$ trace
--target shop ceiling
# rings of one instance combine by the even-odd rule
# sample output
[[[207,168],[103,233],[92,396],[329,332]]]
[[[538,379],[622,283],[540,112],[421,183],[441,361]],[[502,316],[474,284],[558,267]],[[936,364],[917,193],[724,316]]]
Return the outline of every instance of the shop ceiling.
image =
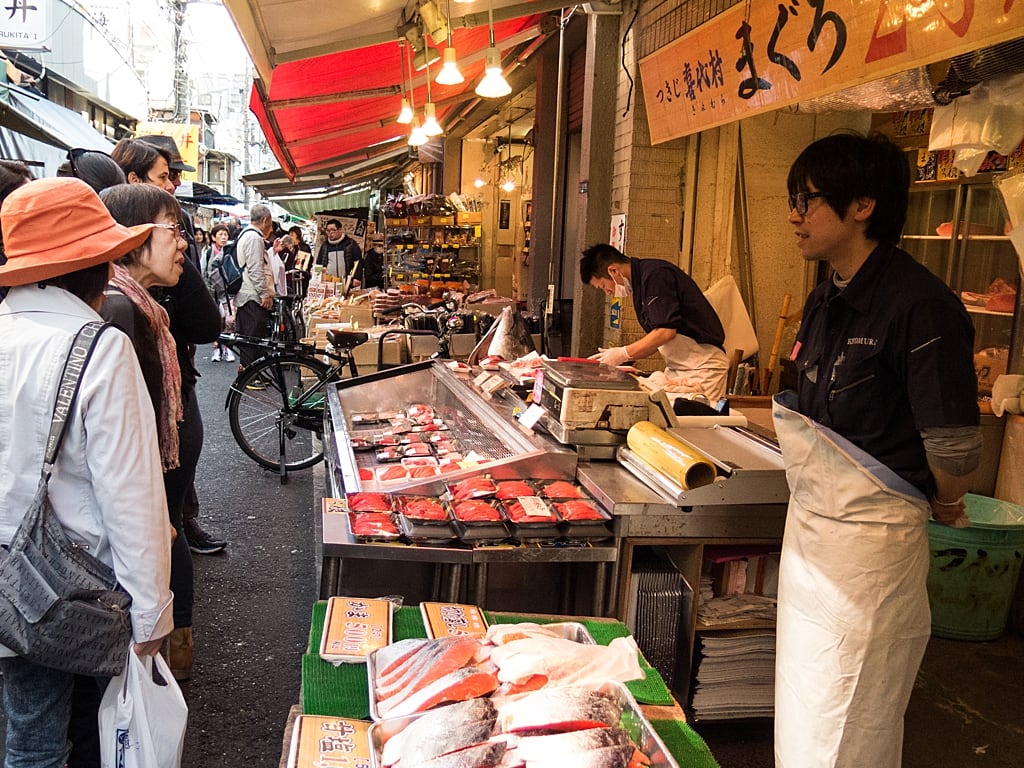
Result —
[[[249,102],[280,165],[280,173],[260,174],[255,187],[266,196],[316,192],[327,195],[381,176],[396,178],[417,160],[406,143],[409,127],[396,123],[415,38],[424,31],[425,21],[436,10],[449,21],[446,29],[426,30],[431,47],[443,51],[448,45],[448,28],[465,81],[459,85],[443,86],[430,82],[431,97],[448,138],[479,137],[506,130],[511,122],[514,138],[522,139],[533,124],[533,68],[523,66],[544,41],[559,32],[558,14],[568,7],[564,0],[493,0],[494,40],[501,53],[504,72],[514,91],[506,99],[480,99],[473,90],[483,74],[485,52],[490,42],[488,0],[432,0],[429,10],[427,0],[348,0],[339,3],[320,0],[225,0],[258,73]],[[420,108],[427,100],[427,71],[412,71],[411,90],[413,103]],[[590,12],[620,12],[620,0],[587,4]],[[429,70],[436,76],[440,61]]]

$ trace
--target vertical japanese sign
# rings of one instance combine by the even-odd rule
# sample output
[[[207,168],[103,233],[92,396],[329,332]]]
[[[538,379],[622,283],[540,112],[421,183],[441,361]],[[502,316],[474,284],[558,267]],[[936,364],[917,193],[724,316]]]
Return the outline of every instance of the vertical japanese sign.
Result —
[[[658,143],[819,96],[945,58],[1019,37],[1024,26],[1024,2],[1020,0],[786,0],[776,3],[740,3],[639,62],[653,144]]]
[[[0,8],[0,46],[7,48],[31,48],[38,49],[44,47],[48,37],[47,22],[47,5],[45,0],[5,0]]]

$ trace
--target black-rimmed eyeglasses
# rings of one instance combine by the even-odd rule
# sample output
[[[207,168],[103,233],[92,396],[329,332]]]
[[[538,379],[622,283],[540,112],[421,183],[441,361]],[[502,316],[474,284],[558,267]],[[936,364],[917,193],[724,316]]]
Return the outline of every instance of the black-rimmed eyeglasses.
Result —
[[[821,192],[801,192],[787,196],[790,209],[794,211],[801,216],[806,215],[808,208],[808,202],[813,199],[827,197],[827,193]]]

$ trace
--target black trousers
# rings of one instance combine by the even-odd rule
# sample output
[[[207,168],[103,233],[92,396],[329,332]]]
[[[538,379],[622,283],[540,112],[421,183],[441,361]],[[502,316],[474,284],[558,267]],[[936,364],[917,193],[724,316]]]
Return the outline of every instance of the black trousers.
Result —
[[[249,301],[237,307],[236,318],[236,324],[237,332],[241,335],[268,338],[272,318],[272,314],[269,310],[265,309],[256,301]],[[240,346],[239,351],[240,362],[243,367],[248,365],[258,357],[261,351],[250,347]]]

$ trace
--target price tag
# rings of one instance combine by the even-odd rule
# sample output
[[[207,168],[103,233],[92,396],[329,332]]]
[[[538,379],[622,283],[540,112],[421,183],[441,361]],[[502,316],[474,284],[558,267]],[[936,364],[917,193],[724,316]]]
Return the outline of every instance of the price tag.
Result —
[[[534,429],[537,423],[544,414],[546,410],[537,403],[533,403],[519,416],[519,423],[529,429]]]
[[[517,497],[517,500],[521,505],[526,516],[533,517],[546,518],[550,519],[552,516],[552,512],[542,498],[534,496],[529,497]]]
[[[473,381],[474,385],[479,388],[483,388],[483,384],[490,378],[491,374],[485,371],[476,376]]]

